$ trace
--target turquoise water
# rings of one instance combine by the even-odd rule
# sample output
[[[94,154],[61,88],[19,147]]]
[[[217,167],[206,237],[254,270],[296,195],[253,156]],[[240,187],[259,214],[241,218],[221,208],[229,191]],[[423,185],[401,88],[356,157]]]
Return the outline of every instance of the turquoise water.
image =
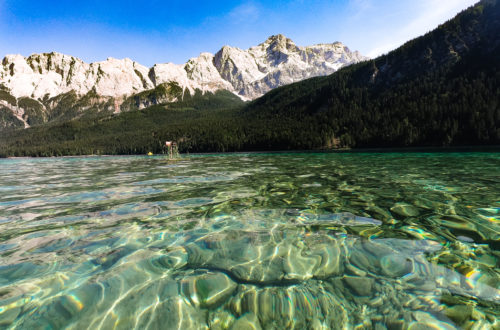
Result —
[[[0,328],[17,329],[191,329],[325,329],[329,328],[420,329],[500,329],[500,153],[404,153],[364,154],[266,154],[194,155],[171,161],[161,157],[97,157],[0,160]]]

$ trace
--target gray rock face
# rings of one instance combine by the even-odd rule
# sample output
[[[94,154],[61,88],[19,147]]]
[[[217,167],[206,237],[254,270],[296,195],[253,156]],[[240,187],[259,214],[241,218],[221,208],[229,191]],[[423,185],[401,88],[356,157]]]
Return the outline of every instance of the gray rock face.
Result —
[[[269,38],[263,43],[244,51],[240,49],[227,46],[223,47],[214,57],[214,65],[220,73],[221,77],[231,83],[235,93],[246,99],[254,99],[277,87],[312,77],[331,74],[344,66],[359,62],[368,59],[357,52],[352,52],[341,43],[325,44],[303,47],[295,45],[292,40],[282,35],[276,35]]]

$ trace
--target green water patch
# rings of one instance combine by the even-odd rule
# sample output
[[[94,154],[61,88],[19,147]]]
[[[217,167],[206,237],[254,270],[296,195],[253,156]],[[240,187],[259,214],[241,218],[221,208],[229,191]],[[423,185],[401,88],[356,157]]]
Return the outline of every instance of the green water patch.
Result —
[[[163,157],[103,157],[51,159],[0,159],[0,327],[15,329],[52,328],[111,328],[308,329],[337,328],[416,329],[423,328],[464,329],[497,328],[500,317],[499,221],[500,193],[500,155],[493,153],[459,154],[250,154],[185,156],[173,162]]]

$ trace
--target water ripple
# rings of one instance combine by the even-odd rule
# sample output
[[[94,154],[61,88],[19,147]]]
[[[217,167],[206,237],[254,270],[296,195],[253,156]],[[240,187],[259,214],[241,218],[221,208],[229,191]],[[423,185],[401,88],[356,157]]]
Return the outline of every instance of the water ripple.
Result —
[[[500,328],[500,271],[499,266],[500,216],[500,155],[492,153],[460,154],[298,154],[279,154],[195,155],[172,161],[159,157],[85,157],[0,160],[0,328],[190,328],[347,328]]]

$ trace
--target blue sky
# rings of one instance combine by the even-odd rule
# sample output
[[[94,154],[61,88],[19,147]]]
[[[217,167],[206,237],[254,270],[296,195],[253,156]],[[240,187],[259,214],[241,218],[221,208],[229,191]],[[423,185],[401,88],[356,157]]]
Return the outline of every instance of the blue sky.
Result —
[[[372,57],[388,51],[419,35],[431,30],[460,11],[477,2],[477,0],[317,0],[220,1],[116,0],[57,0],[0,0],[0,57],[14,53],[26,56],[34,53],[55,51],[75,56],[89,62],[104,60],[108,57],[122,58],[128,57],[148,66],[166,62],[183,63],[205,51],[214,53],[226,44],[244,49],[262,42],[270,35],[282,33],[300,45],[341,41],[352,49]]]

